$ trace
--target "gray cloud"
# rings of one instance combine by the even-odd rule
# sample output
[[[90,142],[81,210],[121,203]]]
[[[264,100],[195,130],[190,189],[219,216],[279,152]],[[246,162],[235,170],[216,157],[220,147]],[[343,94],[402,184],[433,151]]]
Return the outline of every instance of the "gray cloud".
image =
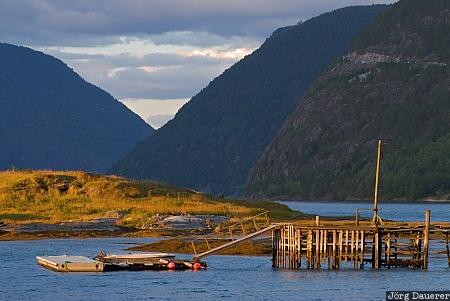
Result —
[[[169,99],[190,98],[233,63],[255,48],[278,27],[292,24],[343,6],[393,2],[393,0],[178,0],[75,0],[68,1],[56,0],[0,0],[0,41],[33,47],[60,58],[87,80],[103,88],[119,99]],[[164,114],[157,105],[151,115]],[[148,106],[143,102],[138,110],[147,112]]]
[[[37,45],[94,45],[114,43],[118,36],[126,36],[143,34],[156,35],[176,31],[208,32],[226,36],[252,36],[265,37],[277,27],[295,23],[300,19],[308,18],[329,10],[349,5],[394,2],[390,0],[235,0],[221,1],[199,0],[90,0],[64,1],[56,0],[0,0],[0,39],[13,42]]]
[[[98,85],[119,99],[128,98],[173,99],[190,97],[196,94],[200,88],[206,86],[210,80],[219,74],[235,60],[223,58],[216,58],[204,56],[184,56],[171,53],[153,53],[140,57],[127,54],[122,54],[113,56],[103,55],[91,55],[51,51],[52,55],[60,58],[76,71],[77,69],[85,79]]]

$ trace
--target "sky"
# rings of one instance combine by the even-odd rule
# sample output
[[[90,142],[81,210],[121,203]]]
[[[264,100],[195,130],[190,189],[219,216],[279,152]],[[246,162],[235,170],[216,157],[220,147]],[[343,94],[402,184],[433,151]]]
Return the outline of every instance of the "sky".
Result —
[[[179,108],[227,68],[257,48],[277,28],[293,24],[341,7],[353,5],[367,5],[377,3],[392,3],[392,0],[111,0],[0,0],[0,41],[30,47],[52,55],[62,60],[88,81],[106,90],[157,129],[174,116]]]

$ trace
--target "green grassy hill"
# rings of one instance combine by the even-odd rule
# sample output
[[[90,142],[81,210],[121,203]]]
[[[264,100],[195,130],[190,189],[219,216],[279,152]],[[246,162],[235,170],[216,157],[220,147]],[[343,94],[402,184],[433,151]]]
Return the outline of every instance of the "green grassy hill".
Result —
[[[223,215],[234,217],[250,216],[269,209],[273,218],[287,218],[297,216],[295,212],[282,205],[269,202],[249,202],[220,199],[188,190],[176,188],[159,183],[144,181],[132,181],[114,176],[105,176],[78,171],[63,172],[59,171],[6,171],[0,173],[0,220],[7,220],[11,222],[23,222],[42,221],[53,223],[71,220],[76,221],[82,221],[104,217],[111,211],[121,211],[125,215],[119,220],[122,224],[135,227],[139,226],[152,216],[156,214],[206,214]]]

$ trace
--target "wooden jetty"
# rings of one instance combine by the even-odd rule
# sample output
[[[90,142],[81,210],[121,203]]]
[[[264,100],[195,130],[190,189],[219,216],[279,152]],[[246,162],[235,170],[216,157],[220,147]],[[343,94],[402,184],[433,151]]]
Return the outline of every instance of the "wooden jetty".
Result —
[[[104,272],[104,263],[82,256],[78,256],[62,255],[60,256],[37,256],[36,259],[39,264],[44,267],[55,271],[62,272]]]
[[[232,241],[213,249],[209,248],[207,237],[203,237],[209,249],[205,252],[197,254],[194,241],[192,243],[194,254],[193,261],[209,256],[265,233],[272,232],[272,259],[273,267],[280,268],[299,269],[303,267],[307,269],[321,269],[325,266],[329,269],[339,269],[349,266],[355,268],[362,268],[368,264],[375,269],[383,267],[406,267],[427,269],[430,249],[430,240],[434,238],[444,240],[446,250],[437,252],[447,254],[448,264],[450,268],[450,250],[449,243],[450,223],[431,224],[430,211],[426,210],[424,223],[411,223],[383,222],[379,215],[378,202],[379,178],[380,170],[382,141],[379,139],[376,167],[373,220],[364,222],[359,221],[358,212],[362,208],[357,208],[355,222],[335,221],[321,224],[320,217],[316,215],[315,224],[308,222],[299,222],[295,224],[284,223],[280,224],[270,224],[267,212],[243,220],[222,230],[224,234],[228,232]],[[258,225],[257,221],[264,214],[264,226]],[[236,231],[242,235],[237,236]]]
[[[377,269],[384,267],[389,268],[393,267],[428,268],[431,236],[438,240],[445,240],[447,258],[450,266],[449,235],[450,223],[430,224],[430,211],[426,211],[425,222],[421,225],[416,223],[388,224],[375,227],[369,224],[359,226],[336,222],[328,224],[305,225],[281,224],[273,231],[272,250],[272,257],[273,267],[281,268],[300,269],[317,269],[325,268],[332,269],[339,269],[347,267],[360,268],[367,266]]]
[[[366,267],[370,267],[375,269],[400,267],[428,269],[428,265],[431,240],[437,243],[444,242],[446,249],[437,250],[435,254],[446,254],[450,268],[450,223],[431,223],[429,210],[426,210],[424,222],[384,222],[379,225],[369,221],[350,220],[342,221],[321,221],[319,215],[313,220],[298,221],[294,223],[270,223],[267,218],[264,224],[254,222],[254,217],[247,218],[223,229],[221,233],[227,233],[231,241],[215,248],[208,248],[206,252],[196,253],[195,241],[191,241],[194,251],[193,262],[215,254],[261,235],[272,234],[272,266],[276,268],[295,269],[321,269],[325,268],[336,270],[347,268],[360,269]],[[196,240],[205,241],[208,245],[208,237],[203,237]],[[256,217],[268,214],[264,212]],[[253,225],[252,230],[249,225]]]

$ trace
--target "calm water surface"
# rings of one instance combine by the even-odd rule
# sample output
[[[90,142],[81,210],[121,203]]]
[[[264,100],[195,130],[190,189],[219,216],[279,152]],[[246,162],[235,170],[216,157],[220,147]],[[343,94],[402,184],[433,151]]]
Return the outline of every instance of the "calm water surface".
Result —
[[[431,211],[431,221],[445,221],[450,222],[450,204],[428,202],[428,203],[405,204],[403,203],[379,203],[380,214],[382,218],[387,219],[401,221],[424,221],[425,210],[430,209]],[[356,208],[360,208],[373,209],[373,203],[337,202],[304,202],[288,201],[286,202],[280,202],[295,210],[298,210],[307,213],[325,216],[355,216],[355,212]],[[366,217],[372,217],[372,211],[366,210],[361,210],[359,215]]]
[[[374,271],[369,268],[363,270],[319,271],[289,271],[272,269],[269,257],[215,256],[207,258],[208,270],[196,272],[191,271],[177,272],[162,271],[91,273],[56,273],[40,267],[35,263],[35,256],[69,254],[93,257],[102,249],[108,252],[122,252],[132,244],[153,241],[149,239],[124,238],[68,239],[6,242],[0,242],[0,300],[358,300],[384,300],[385,290],[450,290],[450,273],[445,256],[432,255],[429,271],[400,269]],[[321,204],[317,206],[301,203],[299,209],[313,213],[328,215],[336,212],[347,216],[346,205]],[[448,211],[448,205],[437,207]],[[432,216],[436,216],[438,210],[432,209]],[[411,210],[404,205],[399,205],[404,210]],[[422,220],[421,213],[418,213],[417,218]],[[436,248],[437,244],[432,244],[431,248]]]

